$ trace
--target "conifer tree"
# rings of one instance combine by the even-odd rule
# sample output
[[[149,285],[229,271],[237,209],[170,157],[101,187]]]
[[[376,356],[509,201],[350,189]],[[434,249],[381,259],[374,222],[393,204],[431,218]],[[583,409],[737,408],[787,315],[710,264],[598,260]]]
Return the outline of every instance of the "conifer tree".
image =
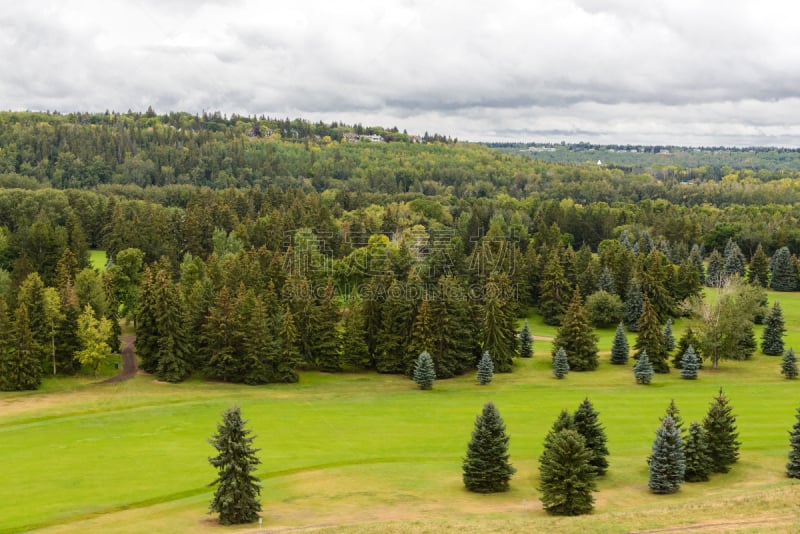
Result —
[[[342,360],[343,364],[354,370],[358,370],[371,368],[371,364],[369,356],[369,349],[366,342],[365,329],[365,322],[363,301],[357,299],[353,299],[349,301],[347,309],[342,318]]]
[[[795,354],[792,348],[789,348],[784,355],[782,359],[781,368],[781,374],[787,379],[795,379],[798,375],[798,370],[797,359]]]
[[[735,424],[736,420],[728,400],[720,387],[719,393],[712,402],[702,424],[707,434],[708,452],[712,460],[711,471],[719,473],[728,472],[730,467],[738,460],[738,451],[740,443],[737,439],[738,435]]]
[[[243,375],[242,370],[242,363],[237,350],[236,344],[239,327],[236,314],[236,301],[227,286],[223,286],[209,311],[203,334],[206,349],[208,353],[207,359],[208,363],[207,370],[210,376],[226,381],[238,382],[237,378]]]
[[[769,264],[769,260],[760,242],[755,252],[751,258],[747,277],[748,282],[755,285],[756,283],[762,287],[769,287],[769,275],[770,271]]]
[[[766,318],[766,325],[764,331],[763,329],[761,348],[765,355],[781,355],[784,351],[783,337],[786,331],[782,311],[779,302],[775,301],[769,313]]]
[[[701,285],[706,285],[706,275],[705,268],[700,250],[700,247],[696,244],[694,244],[691,249],[688,259],[689,265],[697,270],[698,274],[698,279]]]
[[[0,384],[3,390],[16,391],[36,389],[40,386],[43,372],[42,363],[42,352],[33,335],[31,330],[27,307],[25,302],[20,302],[14,314],[14,322],[0,336],[8,336],[5,353],[0,355]],[[4,320],[0,319],[0,326],[9,326],[10,318]]]
[[[675,353],[672,359],[672,364],[674,368],[681,369],[682,365],[682,359],[687,349],[692,346],[698,359],[698,369],[702,368],[702,356],[699,349],[701,345],[699,339],[690,325],[678,341]]]
[[[551,432],[545,440],[545,447],[540,459],[540,484],[539,489],[544,509],[550,514],[555,515],[573,516],[591,513],[593,509],[594,500],[592,492],[596,491],[596,469],[590,464],[594,457],[592,451],[586,447],[584,437],[573,429],[563,429],[556,432]]]
[[[617,294],[615,283],[613,275],[610,269],[607,266],[602,269],[599,279],[598,277],[597,289],[605,291],[610,294]]]
[[[746,260],[738,245],[731,239],[729,239],[724,250],[723,261],[723,273],[727,276],[731,276],[736,275],[742,278],[745,278],[746,264]]]
[[[290,309],[286,307],[281,314],[279,335],[282,358],[281,359],[282,365],[291,369],[291,372],[296,374],[295,368],[303,363],[300,353],[299,334],[295,324],[295,321]],[[288,373],[286,376],[291,377]]]
[[[638,358],[643,351],[647,351],[652,366],[655,372],[661,373],[665,373],[669,372],[669,367],[666,360],[667,354],[664,333],[654,309],[650,304],[648,299],[645,298],[644,305],[644,310],[640,319],[637,338],[635,344],[635,349],[636,353],[634,357]]]
[[[770,267],[771,275],[769,287],[777,291],[794,291],[797,286],[797,277],[795,265],[788,247],[784,246],[776,251],[771,260]]]
[[[565,377],[568,373],[570,369],[568,358],[566,353],[563,347],[559,347],[555,354],[553,355],[553,359],[552,363],[553,367],[553,373],[556,378],[561,379]]]
[[[413,379],[419,388],[419,389],[426,390],[432,389],[436,376],[434,365],[430,355],[427,351],[423,351],[418,358],[413,373]]]
[[[519,355],[523,358],[531,358],[533,355],[534,341],[528,323],[527,319],[526,319],[520,332],[519,337]]]
[[[708,439],[705,431],[701,425],[696,422],[692,422],[689,428],[688,433],[684,442],[684,447],[686,466],[684,477],[685,482],[699,482],[708,481],[711,467],[711,459],[708,452]]]
[[[513,304],[508,283],[508,278],[505,274],[499,275],[493,272],[485,286],[485,301],[483,306],[482,341],[483,350],[490,352],[497,372],[511,372],[513,368],[513,358],[517,353],[518,344],[514,324]]]
[[[639,321],[644,309],[644,297],[638,279],[634,277],[630,281],[626,294],[624,314],[624,322],[629,331],[636,332],[638,329]]]
[[[251,523],[257,520],[261,505],[259,498],[261,487],[259,478],[253,474],[257,467],[261,462],[256,454],[259,450],[252,447],[254,439],[242,418],[239,407],[231,407],[223,413],[222,423],[217,425],[217,431],[209,441],[219,453],[208,460],[218,473],[217,478],[209,486],[217,486],[209,509],[210,513],[219,512],[219,522],[224,525]]]
[[[509,481],[516,470],[509,462],[508,444],[509,440],[504,422],[493,402],[487,402],[484,406],[481,414],[476,417],[475,425],[462,466],[464,484],[469,491],[480,493],[488,493],[503,492],[509,490]]]
[[[708,261],[706,279],[706,285],[709,287],[720,287],[723,285],[724,275],[724,261],[722,256],[716,249],[708,256]]]
[[[633,369],[634,375],[637,383],[640,384],[647,385],[651,383],[654,372],[653,366],[650,361],[646,349],[640,355]]]
[[[611,363],[617,365],[623,365],[628,362],[629,354],[629,346],[623,323],[620,323],[617,328],[613,340],[611,352]]]
[[[80,350],[80,341],[77,334],[78,330],[77,326],[80,313],[77,297],[71,282],[67,281],[60,291],[59,295],[61,320],[57,324],[55,332],[55,349],[56,367],[58,372],[71,375],[77,372],[80,368],[80,363],[74,355]]]
[[[680,372],[681,378],[689,380],[694,380],[698,378],[699,360],[692,346],[689,346],[681,359],[681,368]]]
[[[664,326],[663,331],[665,343],[664,344],[666,352],[668,353],[675,349],[676,344],[674,336],[672,330],[672,324],[673,322],[671,318],[668,318]]]
[[[677,429],[682,433],[683,431],[683,420],[680,414],[680,412],[673,398],[670,402],[667,408],[665,413],[665,417],[671,417]],[[659,419],[660,423],[664,419],[663,417]]]
[[[649,475],[648,486],[651,492],[658,494],[676,493],[684,479],[686,465],[683,441],[679,431],[671,417],[667,416],[662,420],[652,447],[652,452],[649,458]]]
[[[485,351],[478,363],[476,377],[477,380],[480,385],[486,385],[492,382],[493,376],[494,365],[489,353],[489,351]]]
[[[558,352],[556,348],[563,348],[567,355],[570,371],[589,371],[594,370],[598,367],[597,344],[597,338],[585,317],[580,295],[578,288],[575,288],[572,299],[553,342],[554,352]]]
[[[570,285],[565,275],[564,270],[559,257],[558,251],[553,249],[547,259],[542,274],[540,288],[539,311],[547,325],[557,325],[561,323],[561,320],[566,310],[567,299],[570,291]]]
[[[605,475],[608,469],[608,461],[606,457],[610,454],[607,447],[607,438],[604,430],[599,421],[599,414],[587,397],[573,414],[572,419],[575,430],[584,437],[586,446],[593,454],[590,464],[595,468],[597,477]]]
[[[471,305],[464,287],[454,276],[442,276],[437,283],[435,298],[431,302],[432,331],[435,335],[435,343],[431,350],[438,378],[447,378],[461,374],[474,366],[479,354],[475,334],[481,328],[475,310]]]
[[[790,433],[790,450],[788,454],[789,461],[786,465],[786,473],[789,478],[800,478],[800,408],[798,408],[795,415],[796,421]]]
[[[319,370],[329,372],[336,372],[341,370],[341,334],[339,330],[340,313],[335,300],[335,295],[332,280],[328,278],[323,297],[313,316],[314,322],[310,329],[313,337],[312,344],[312,358],[315,365]]]
[[[643,259],[638,273],[644,298],[649,301],[655,311],[660,323],[664,322],[673,312],[675,305],[674,297],[668,289],[670,279],[674,270],[662,252],[654,249]]]

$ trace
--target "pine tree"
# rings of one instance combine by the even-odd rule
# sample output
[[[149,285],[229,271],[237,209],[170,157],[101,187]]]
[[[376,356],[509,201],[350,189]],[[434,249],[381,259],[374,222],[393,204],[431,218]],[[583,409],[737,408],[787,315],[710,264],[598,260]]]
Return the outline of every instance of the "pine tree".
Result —
[[[782,311],[779,302],[775,301],[769,313],[766,318],[766,326],[762,334],[762,339],[761,348],[765,355],[781,355],[784,351],[783,337],[786,331]]]
[[[509,490],[509,481],[516,470],[509,462],[509,455],[508,450],[509,438],[506,434],[506,427],[496,407],[491,401],[484,405],[481,415],[476,417],[475,425],[462,466],[464,484],[469,491],[480,493],[488,493],[503,492]]]
[[[711,468],[711,459],[708,452],[708,439],[705,431],[699,423],[693,421],[689,428],[688,434],[684,442],[684,447],[686,466],[684,477],[685,482],[702,482],[708,480]]]
[[[689,346],[683,356],[681,362],[681,370],[680,372],[681,378],[689,380],[694,380],[698,378],[699,360],[692,346]]]
[[[635,278],[631,278],[626,294],[624,314],[624,322],[629,331],[635,332],[638,331],[638,326],[644,307],[644,298],[639,281]]]
[[[683,431],[683,420],[680,414],[680,412],[673,398],[667,408],[665,413],[665,417],[671,417],[677,429],[682,433]],[[658,420],[662,422],[664,418],[663,417]]]
[[[332,280],[328,278],[323,297],[315,310],[313,324],[310,329],[313,337],[312,346],[313,360],[314,364],[319,370],[329,372],[336,372],[341,370],[341,334],[339,329],[340,313],[335,300],[335,295]]]
[[[561,323],[562,316],[565,313],[567,300],[570,289],[570,285],[565,275],[563,267],[561,263],[558,251],[553,249],[546,261],[542,274],[540,288],[539,311],[547,325],[556,325]]]
[[[721,287],[724,282],[724,271],[723,273],[724,261],[722,256],[716,249],[708,256],[708,261],[706,279],[706,285],[709,287]]]
[[[436,377],[434,365],[430,355],[427,351],[423,351],[418,358],[413,373],[413,380],[421,390],[431,390]]]
[[[499,275],[492,273],[484,288],[486,297],[483,307],[482,340],[482,346],[485,351],[489,351],[492,356],[496,372],[511,372],[513,368],[513,358],[517,353],[518,344],[514,324],[513,308],[508,282],[508,278],[505,274]]]
[[[623,365],[627,363],[629,356],[629,346],[623,323],[620,323],[617,328],[613,340],[611,352],[611,363],[617,365]]]
[[[789,461],[786,465],[786,473],[789,478],[800,478],[800,408],[798,408],[795,417],[796,417],[796,421],[790,433],[790,450],[788,454]]]
[[[702,356],[699,350],[700,344],[700,340],[694,332],[690,325],[678,341],[675,353],[672,359],[672,364],[674,368],[681,369],[682,365],[682,359],[687,349],[692,346],[698,359],[698,369],[702,368]]]
[[[671,417],[667,416],[662,421],[661,425],[657,431],[649,461],[649,477],[648,486],[651,492],[658,494],[668,494],[677,492],[684,479],[686,464],[683,442],[680,433]]]
[[[798,375],[798,370],[797,359],[795,354],[792,348],[789,348],[784,355],[782,359],[781,368],[781,374],[787,379],[795,379]]]
[[[777,291],[794,291],[797,286],[797,279],[796,270],[789,248],[784,246],[777,250],[771,259],[770,268],[771,273],[770,288]]]
[[[769,260],[760,242],[750,261],[747,279],[749,283],[756,284],[756,283],[762,287],[769,287],[769,275],[770,271],[769,266]]]
[[[605,475],[608,469],[608,461],[606,457],[610,454],[607,447],[607,438],[604,430],[599,421],[599,414],[587,397],[585,398],[572,417],[573,424],[576,431],[584,437],[586,447],[592,451],[593,457],[590,463],[595,469],[597,477]]]
[[[712,459],[711,472],[724,473],[738,460],[738,451],[740,443],[737,439],[738,435],[735,424],[736,420],[728,401],[720,387],[719,393],[712,402],[708,412],[702,423],[708,437],[707,442],[709,446],[709,455]]]
[[[566,353],[563,347],[559,347],[555,354],[553,356],[552,367],[553,365],[553,373],[556,378],[561,379],[567,375],[570,369],[568,358]]]
[[[598,279],[597,288],[598,290],[602,290],[607,292],[610,294],[617,294],[615,283],[613,275],[610,269],[606,265],[603,269]]]
[[[675,349],[676,344],[674,336],[672,330],[672,320],[670,317],[665,324],[663,330],[664,337],[665,343],[664,342],[665,349],[668,353]]]
[[[644,310],[640,319],[637,338],[634,347],[636,351],[635,359],[644,351],[647,351],[652,366],[655,372],[661,373],[665,373],[669,372],[669,367],[666,360],[667,354],[664,333],[654,309],[650,304],[648,299],[644,300]]]
[[[593,509],[594,499],[591,492],[596,491],[596,470],[591,463],[594,456],[591,450],[586,447],[584,437],[573,429],[564,429],[557,432],[551,432],[545,440],[545,447],[540,459],[540,484],[539,489],[544,509],[550,514],[555,515],[573,516],[590,513]]]
[[[597,338],[585,317],[580,295],[578,288],[576,288],[569,306],[563,318],[562,323],[553,342],[554,352],[559,348],[563,348],[567,355],[570,371],[589,371],[594,370],[598,367]]]
[[[486,385],[492,382],[493,378],[494,365],[489,353],[489,351],[485,351],[478,363],[476,378],[480,385]]]
[[[382,325],[379,335],[378,348],[375,359],[377,371],[381,373],[405,373],[404,358],[407,350],[414,318],[411,302],[407,297],[407,293],[403,284],[394,279],[388,289],[387,297],[382,309]]]
[[[363,301],[356,299],[350,300],[342,319],[342,360],[343,364],[354,370],[369,369],[371,366],[369,355],[369,349],[366,342],[365,322]]]
[[[260,462],[256,454],[259,450],[252,447],[254,436],[250,438],[251,431],[245,427],[246,422],[242,420],[239,407],[231,407],[223,413],[222,423],[217,425],[217,432],[209,441],[218,451],[217,456],[208,459],[212,466],[217,469],[218,477],[210,486],[218,485],[209,508],[210,513],[218,512],[220,524],[227,525],[249,523],[257,520],[261,505],[259,498],[261,487],[259,478],[253,474]]]
[[[698,279],[701,284],[706,285],[706,275],[705,268],[700,250],[700,247],[696,244],[694,244],[691,249],[688,259],[690,266],[697,270],[698,274]]]
[[[36,389],[40,386],[43,372],[42,363],[42,352],[33,335],[25,302],[20,302],[14,314],[14,321],[4,334],[7,338],[5,354],[0,355],[0,384],[3,390],[16,391]],[[11,323],[10,318],[0,321],[1,322]]]
[[[731,276],[736,275],[742,278],[745,278],[746,264],[746,260],[738,245],[731,239],[729,239],[724,250],[723,261],[723,273],[727,276]]]
[[[637,383],[640,384],[647,385],[651,383],[654,374],[654,370],[649,358],[646,349],[640,355],[633,369],[634,375]]]
[[[534,342],[527,320],[525,321],[519,335],[519,355],[523,358],[530,358],[533,356]]]

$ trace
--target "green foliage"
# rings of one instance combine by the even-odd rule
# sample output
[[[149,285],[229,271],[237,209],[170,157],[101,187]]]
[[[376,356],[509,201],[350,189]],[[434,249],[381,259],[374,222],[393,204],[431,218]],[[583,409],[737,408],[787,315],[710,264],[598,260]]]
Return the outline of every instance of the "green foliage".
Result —
[[[733,414],[727,398],[720,387],[719,393],[712,402],[702,424],[707,434],[708,452],[712,460],[711,471],[719,473],[728,472],[730,468],[738,459],[738,452],[740,444],[736,430],[736,418]]]
[[[338,306],[335,300],[335,295],[332,280],[328,278],[321,302],[315,311],[313,323],[311,327],[313,363],[320,371],[335,372],[341,370],[341,333],[339,329],[340,313]],[[402,359],[401,357],[399,370],[402,370]]]
[[[95,377],[97,376],[97,370],[101,363],[109,360],[112,356],[112,351],[107,342],[112,330],[111,322],[105,318],[96,319],[92,306],[87,304],[84,309],[83,313],[78,317],[77,326],[78,329],[77,334],[83,348],[75,355],[81,364],[89,366],[92,370]]]
[[[419,356],[413,371],[413,380],[421,390],[428,390],[432,389],[436,376],[433,360],[427,351],[423,351]]]
[[[216,487],[209,511],[219,513],[219,522],[224,525],[244,524],[256,521],[261,510],[261,504],[259,498],[261,487],[259,478],[253,474],[261,462],[256,454],[259,450],[252,447],[254,436],[250,436],[252,431],[246,428],[238,407],[232,407],[223,412],[222,422],[217,425],[217,431],[209,441],[215,448],[218,454],[208,460],[218,473],[217,477],[210,485]]]
[[[558,349],[563,348],[567,355],[570,371],[591,371],[596,369],[598,365],[597,346],[597,338],[585,317],[580,295],[576,287],[571,301],[553,342],[554,351],[553,358]]]
[[[516,470],[509,462],[508,448],[509,440],[504,422],[493,402],[487,402],[484,406],[481,414],[476,417],[475,425],[462,466],[464,486],[470,491],[480,493],[488,493],[503,492],[509,490],[509,481]]]
[[[690,426],[684,444],[684,449],[686,466],[684,476],[685,482],[701,482],[709,480],[712,461],[708,451],[708,438],[704,429],[699,423],[693,422]]]
[[[368,348],[365,335],[365,328],[364,305],[362,300],[353,299],[349,301],[342,319],[342,361],[344,365],[354,370],[363,370],[371,367]]]
[[[552,361],[553,373],[556,378],[561,379],[567,375],[570,369],[569,361],[566,352],[563,347],[559,347],[553,356]]]
[[[545,440],[545,448],[539,460],[540,484],[539,489],[544,509],[550,514],[555,515],[573,516],[590,513],[593,509],[594,501],[592,492],[596,491],[596,470],[591,463],[594,456],[591,450],[586,447],[584,437],[575,430],[563,429],[563,430],[551,432]]]
[[[636,278],[632,278],[629,284],[626,294],[624,314],[624,321],[625,325],[630,331],[634,332],[638,331],[639,323],[642,314],[644,310],[644,296],[642,292],[640,284]]]
[[[697,379],[700,362],[691,344],[684,353],[681,360],[681,371],[680,373],[682,379],[693,380]]]
[[[760,242],[755,252],[752,256],[749,265],[747,277],[748,282],[752,284],[756,283],[762,287],[768,287],[770,282],[769,278],[770,272],[770,262]]]
[[[709,287],[719,287],[725,283],[725,277],[723,271],[723,267],[724,261],[722,256],[716,249],[709,255],[708,260],[706,277],[706,285]]]
[[[781,364],[781,374],[787,379],[795,379],[799,374],[797,362],[797,358],[792,348],[789,348],[783,356]]]
[[[553,249],[547,259],[542,274],[540,293],[540,299],[538,305],[540,314],[542,315],[546,324],[551,325],[559,325],[562,321],[562,317],[566,311],[566,305],[568,296],[571,288],[564,271],[558,251]]]
[[[660,373],[665,373],[669,372],[669,367],[666,359],[667,355],[666,342],[663,330],[655,310],[650,304],[648,299],[644,300],[644,310],[639,321],[637,338],[634,346],[636,353],[634,357],[638,359],[642,353],[646,351],[654,371]]]
[[[770,267],[771,273],[770,284],[770,288],[777,291],[794,291],[797,286],[797,277],[795,265],[788,247],[783,246],[776,251],[771,260]]]
[[[533,357],[534,347],[534,340],[529,327],[527,319],[526,319],[520,332],[519,337],[519,355],[523,358],[529,358]]]
[[[790,449],[788,455],[789,461],[786,465],[786,473],[789,478],[800,478],[800,408],[798,408],[795,415],[796,420],[790,432]]]
[[[775,301],[765,321],[766,326],[762,333],[761,349],[764,354],[771,355],[781,355],[784,351],[783,337],[786,331],[783,315],[779,302]]]
[[[654,370],[649,358],[646,350],[643,350],[634,366],[633,371],[637,384],[647,385],[651,383],[655,371]]]
[[[649,474],[648,487],[652,493],[661,494],[677,493],[684,479],[686,464],[683,441],[679,431],[671,417],[666,416],[662,421],[655,438],[649,459]]]
[[[607,438],[604,430],[599,421],[599,415],[587,396],[574,413],[572,417],[573,428],[584,437],[586,447],[591,451],[593,456],[590,463],[595,469],[597,477],[605,475],[608,469],[608,462],[607,457],[609,453],[607,446]]]
[[[609,293],[604,290],[600,290],[587,296],[585,307],[587,317],[590,323],[596,327],[601,328],[606,328],[618,323],[622,320],[623,316],[624,306],[621,300],[617,295]]]
[[[517,355],[518,343],[514,324],[515,320],[513,301],[509,279],[504,273],[499,276],[492,272],[485,286],[486,299],[483,306],[482,341],[482,348],[491,353],[497,372],[511,372],[513,368],[513,357]]]
[[[746,260],[737,243],[731,239],[729,239],[724,249],[723,262],[723,272],[725,276],[731,276],[735,275],[744,278],[746,271]]]
[[[675,352],[672,359],[672,364],[674,368],[681,369],[683,356],[688,348],[691,346],[694,350],[696,355],[700,361],[700,368],[702,368],[702,354],[698,351],[701,344],[700,339],[699,339],[690,325],[686,329],[678,341]]]
[[[663,331],[665,343],[665,348],[668,353],[674,350],[676,345],[674,336],[672,330],[672,319],[668,318],[664,326]]]
[[[488,385],[493,379],[494,364],[490,356],[489,351],[485,351],[478,363],[476,377],[477,380],[480,385]]]
[[[629,346],[623,323],[620,322],[616,329],[612,344],[611,355],[611,363],[617,365],[622,365],[626,364],[629,358]]]

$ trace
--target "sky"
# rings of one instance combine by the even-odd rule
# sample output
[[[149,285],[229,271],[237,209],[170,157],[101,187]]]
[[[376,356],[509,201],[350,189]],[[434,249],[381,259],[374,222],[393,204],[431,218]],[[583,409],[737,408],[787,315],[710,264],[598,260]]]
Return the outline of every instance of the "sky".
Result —
[[[696,146],[800,146],[800,4],[795,0],[483,0],[305,0],[301,2],[265,0],[106,0],[2,0],[0,12],[0,110],[114,111],[204,111],[393,127],[413,133],[435,132],[468,141],[572,142],[691,145]]]

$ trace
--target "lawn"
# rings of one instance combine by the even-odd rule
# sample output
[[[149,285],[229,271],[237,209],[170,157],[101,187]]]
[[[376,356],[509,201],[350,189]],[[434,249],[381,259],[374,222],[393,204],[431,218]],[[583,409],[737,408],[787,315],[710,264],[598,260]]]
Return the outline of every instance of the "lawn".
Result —
[[[108,258],[105,250],[89,250],[89,262],[92,268],[101,272],[105,271],[107,263]]]
[[[44,532],[222,532],[206,513],[214,474],[206,459],[215,452],[207,442],[225,408],[236,403],[256,435],[260,454],[265,528],[274,529],[314,528],[334,532],[392,532],[460,530],[468,532],[628,532],[685,527],[686,531],[796,532],[800,527],[796,482],[783,476],[788,436],[800,398],[800,381],[785,381],[779,374],[779,358],[758,354],[751,362],[723,362],[717,371],[703,370],[698,381],[682,381],[676,372],[656,376],[651,386],[635,386],[630,366],[611,366],[607,359],[614,330],[601,332],[601,367],[593,373],[570,373],[565,380],[555,380],[550,373],[549,343],[537,340],[533,360],[518,360],[513,374],[496,375],[493,384],[480,388],[471,376],[437,382],[432,391],[419,391],[404,377],[369,374],[302,373],[300,384],[250,387],[192,380],[181,385],[160,384],[145,374],[121,384],[96,385],[87,379],[47,379],[42,391],[26,393],[0,393],[0,449],[6,483],[0,487],[0,533],[40,529]],[[659,419],[673,397],[687,423],[701,419],[718,388],[723,387],[738,417],[742,458],[729,474],[715,475],[709,483],[685,484],[677,495],[659,496],[648,494],[646,461]],[[574,410],[587,395],[592,400],[608,433],[611,471],[599,484],[594,515],[580,518],[552,518],[543,513],[538,498],[538,460],[546,432],[562,408]],[[476,415],[487,400],[494,401],[508,426],[511,461],[518,470],[508,494],[474,495],[463,490],[460,466]],[[800,348],[800,295],[779,294],[790,331],[786,339]],[[555,331],[532,321],[533,334],[550,337]],[[223,529],[256,532],[257,526]]]

